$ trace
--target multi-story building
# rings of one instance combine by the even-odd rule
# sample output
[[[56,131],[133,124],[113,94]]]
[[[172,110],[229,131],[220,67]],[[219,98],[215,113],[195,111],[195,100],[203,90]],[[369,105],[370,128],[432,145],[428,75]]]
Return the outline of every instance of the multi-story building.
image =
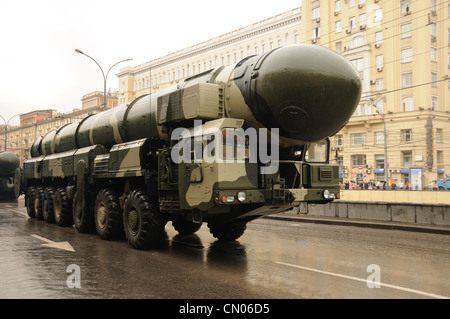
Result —
[[[103,105],[103,92],[95,92],[84,95],[82,99],[83,104],[81,109],[74,109],[69,113],[59,113],[55,110],[37,110],[20,115],[20,126],[8,126],[7,135],[5,131],[0,129],[0,151],[4,151],[6,143],[6,150],[11,151],[18,154],[22,165],[23,161],[29,158],[30,152],[30,148],[39,136],[43,136],[49,132],[71,123],[79,121],[91,114],[99,113],[104,110]],[[117,91],[107,96],[107,108],[109,108],[117,106]]]
[[[82,109],[89,109],[93,107],[102,106],[104,103],[104,93],[99,91],[96,91],[83,95],[81,100],[82,102]],[[116,91],[112,92],[108,92],[106,95],[106,108],[104,109],[110,109],[117,106],[118,104],[118,93],[119,92]]]
[[[398,0],[394,1],[374,0],[315,0],[309,1],[303,0],[301,33],[306,43],[313,43],[327,47],[338,52],[351,61],[359,72],[363,85],[362,97],[358,108],[346,127],[334,139],[335,158],[342,168],[341,175],[343,181],[357,182],[383,180],[408,182],[419,187],[427,187],[434,180],[439,179],[450,173],[450,130],[448,125],[450,118],[450,80],[448,76],[450,65],[450,3],[445,0]]]
[[[333,137],[333,160],[340,164],[342,182],[379,181],[383,180],[408,182],[422,187],[450,172],[450,81],[448,77],[450,66],[450,4],[445,0],[302,0],[302,6],[184,49],[137,66],[122,68],[117,75],[119,79],[119,103],[126,103],[143,94],[147,94],[178,83],[184,79],[220,65],[232,64],[249,55],[260,54],[276,47],[297,43],[321,45],[340,53],[350,61],[359,72],[363,85],[361,101],[353,116],[344,129]]]

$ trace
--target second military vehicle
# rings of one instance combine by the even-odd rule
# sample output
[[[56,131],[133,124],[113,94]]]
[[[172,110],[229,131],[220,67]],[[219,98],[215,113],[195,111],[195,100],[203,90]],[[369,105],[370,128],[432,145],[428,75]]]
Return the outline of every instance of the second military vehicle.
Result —
[[[15,199],[14,178],[16,170],[20,165],[20,161],[18,155],[14,153],[9,151],[0,152],[0,199]]]

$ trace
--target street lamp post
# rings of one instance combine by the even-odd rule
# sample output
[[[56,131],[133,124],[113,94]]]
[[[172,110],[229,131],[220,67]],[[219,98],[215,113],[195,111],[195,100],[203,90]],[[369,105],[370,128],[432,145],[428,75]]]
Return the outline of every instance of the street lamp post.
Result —
[[[388,188],[389,186],[389,175],[388,170],[389,162],[388,164],[387,145],[387,134],[386,127],[385,114],[384,109],[380,111],[380,107],[378,105],[378,101],[376,102],[372,99],[371,99],[375,108],[376,112],[382,117],[384,129],[384,163],[385,177],[387,185]]]
[[[132,58],[127,59],[117,62],[109,68],[109,69],[105,76],[105,74],[102,67],[100,65],[95,59],[90,56],[86,54],[82,51],[78,49],[75,49],[75,52],[86,56],[92,60],[97,64],[101,71],[103,76],[104,82],[103,106],[105,110],[107,105],[106,92],[107,78],[110,71],[113,67],[120,63],[133,60]]]
[[[7,149],[7,139],[8,125],[11,119],[12,119],[17,116],[21,115],[21,113],[14,115],[11,117],[6,121],[4,117],[0,115],[0,118],[2,118],[5,124],[5,152]]]

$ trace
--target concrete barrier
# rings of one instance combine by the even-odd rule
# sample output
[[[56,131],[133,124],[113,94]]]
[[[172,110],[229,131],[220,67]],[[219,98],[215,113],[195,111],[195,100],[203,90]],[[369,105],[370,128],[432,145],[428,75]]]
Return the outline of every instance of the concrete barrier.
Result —
[[[329,217],[337,217],[345,219],[373,220],[380,221],[388,221],[427,225],[450,226],[450,205],[438,205],[410,203],[362,202],[353,202],[341,200],[322,205],[318,204],[312,204],[308,205],[308,216]],[[295,214],[299,212],[296,207],[288,213]]]
[[[341,200],[336,201],[357,202],[371,202],[376,203],[380,202],[389,203],[397,203],[430,204],[434,205],[437,204],[450,205],[450,191],[430,191],[426,190],[422,191],[402,190],[341,190],[340,195]]]

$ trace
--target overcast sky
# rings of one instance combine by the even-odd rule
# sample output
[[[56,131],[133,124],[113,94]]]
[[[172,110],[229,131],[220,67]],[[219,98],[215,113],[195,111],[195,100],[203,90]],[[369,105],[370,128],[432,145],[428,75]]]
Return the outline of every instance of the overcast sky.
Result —
[[[29,112],[38,109],[55,109],[61,112],[67,112],[75,108],[81,108],[81,96],[90,92],[103,90],[103,79],[99,67],[91,60],[85,56],[75,53],[74,48],[80,49],[92,57],[101,65],[105,73],[115,62],[132,57],[134,61],[122,63],[113,68],[108,77],[107,89],[118,90],[118,80],[115,75],[119,69],[128,65],[134,66],[237,29],[300,6],[300,0],[227,0],[223,1],[211,0],[162,0],[158,1],[142,0],[24,0],[20,1],[0,0],[0,114],[7,121],[16,114]],[[9,124],[18,124],[19,115],[9,120]],[[0,125],[4,124],[0,117]]]

